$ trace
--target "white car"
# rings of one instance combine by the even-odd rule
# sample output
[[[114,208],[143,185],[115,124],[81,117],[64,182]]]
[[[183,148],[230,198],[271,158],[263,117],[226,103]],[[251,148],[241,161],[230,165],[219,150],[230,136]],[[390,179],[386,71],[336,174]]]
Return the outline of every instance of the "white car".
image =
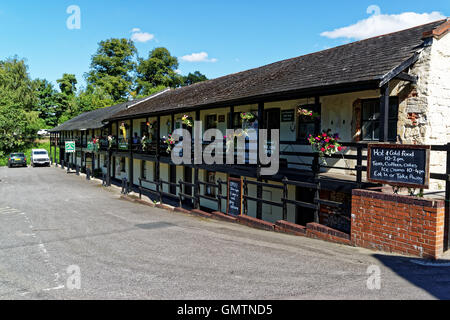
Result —
[[[49,133],[47,129],[40,129],[37,133],[37,135],[42,136],[47,136]]]
[[[37,165],[46,166],[50,166],[50,161],[49,156],[47,150],[43,149],[32,149],[30,162],[32,167],[39,166]]]

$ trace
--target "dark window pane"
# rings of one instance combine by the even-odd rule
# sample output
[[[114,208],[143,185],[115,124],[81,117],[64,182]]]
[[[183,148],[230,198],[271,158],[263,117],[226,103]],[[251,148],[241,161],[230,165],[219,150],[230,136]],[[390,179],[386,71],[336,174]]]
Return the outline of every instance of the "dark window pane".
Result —
[[[389,111],[389,118],[392,119],[397,119],[398,115],[398,104],[396,100],[390,102]]]
[[[373,124],[373,140],[379,140],[379,121],[374,121]]]
[[[390,122],[389,120],[388,135],[388,140],[392,141],[396,141],[397,131],[397,121],[395,120],[391,120]]]
[[[362,134],[363,140],[372,140],[373,132],[373,123],[371,122],[363,122],[362,127]]]
[[[367,102],[368,103],[363,103],[362,110],[362,114],[363,120],[370,120],[373,114],[373,105],[371,103]]]
[[[300,123],[299,130],[299,138],[302,139],[306,139],[308,138],[310,134],[314,134],[315,124],[313,123]]]

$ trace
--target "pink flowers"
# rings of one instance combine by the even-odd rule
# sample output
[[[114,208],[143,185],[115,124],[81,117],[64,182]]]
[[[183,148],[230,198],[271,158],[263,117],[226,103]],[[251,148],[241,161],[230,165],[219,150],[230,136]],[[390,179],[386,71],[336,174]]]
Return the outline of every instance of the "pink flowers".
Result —
[[[339,134],[331,134],[324,132],[317,136],[310,135],[308,140],[312,146],[314,151],[319,152],[320,156],[322,157],[326,156],[330,156],[337,152],[345,149],[339,142]]]

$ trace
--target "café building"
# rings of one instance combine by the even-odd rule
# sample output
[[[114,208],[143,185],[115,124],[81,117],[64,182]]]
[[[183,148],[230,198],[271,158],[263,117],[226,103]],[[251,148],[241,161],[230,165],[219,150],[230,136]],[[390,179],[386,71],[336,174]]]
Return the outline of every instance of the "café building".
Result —
[[[450,124],[447,120],[450,116],[450,20],[441,20],[432,23],[273,63],[268,65],[179,88],[166,90],[145,98],[86,113],[66,122],[52,130],[53,156],[103,177],[113,183],[126,183],[130,190],[141,192],[143,196],[172,206],[246,217],[252,223],[305,234],[315,237],[384,250],[424,256],[437,256],[447,248],[448,240],[449,160]],[[396,196],[381,202],[423,201],[422,210],[436,209],[436,243],[430,252],[419,242],[401,251],[382,239],[390,235],[365,234],[361,229],[359,212],[371,212],[376,204],[366,208],[364,199]],[[279,129],[279,138],[263,141],[258,133],[247,137],[245,162],[240,164],[175,164],[171,161],[169,135],[179,128],[186,128],[195,138],[194,121],[202,121],[202,133],[209,129],[217,129],[226,137],[226,129]],[[428,147],[407,147],[399,151],[406,166],[412,167],[418,175],[406,174],[402,183],[390,183],[370,175],[386,168],[371,156],[382,154],[372,148],[375,143]],[[264,164],[250,151],[261,146],[269,154],[277,151],[280,156],[278,173],[269,176],[261,174]],[[230,205],[230,181],[238,181],[238,187],[231,190],[238,200],[236,212]],[[65,141],[77,141],[75,154],[65,154]],[[242,151],[234,147],[230,150],[224,143],[223,154]],[[213,139],[201,142],[206,149]]]

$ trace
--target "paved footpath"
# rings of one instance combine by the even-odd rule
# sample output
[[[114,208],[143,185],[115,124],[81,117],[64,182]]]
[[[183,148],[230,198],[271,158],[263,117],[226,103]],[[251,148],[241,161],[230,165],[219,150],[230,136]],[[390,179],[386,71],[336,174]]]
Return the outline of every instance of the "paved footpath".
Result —
[[[1,167],[0,173],[0,299],[437,299],[450,299],[450,263],[439,267],[418,265],[413,259],[301,237],[253,229],[236,224],[204,219],[121,200],[117,188],[105,188],[97,181],[88,181],[73,174],[67,174],[60,168],[24,168],[10,169]]]

